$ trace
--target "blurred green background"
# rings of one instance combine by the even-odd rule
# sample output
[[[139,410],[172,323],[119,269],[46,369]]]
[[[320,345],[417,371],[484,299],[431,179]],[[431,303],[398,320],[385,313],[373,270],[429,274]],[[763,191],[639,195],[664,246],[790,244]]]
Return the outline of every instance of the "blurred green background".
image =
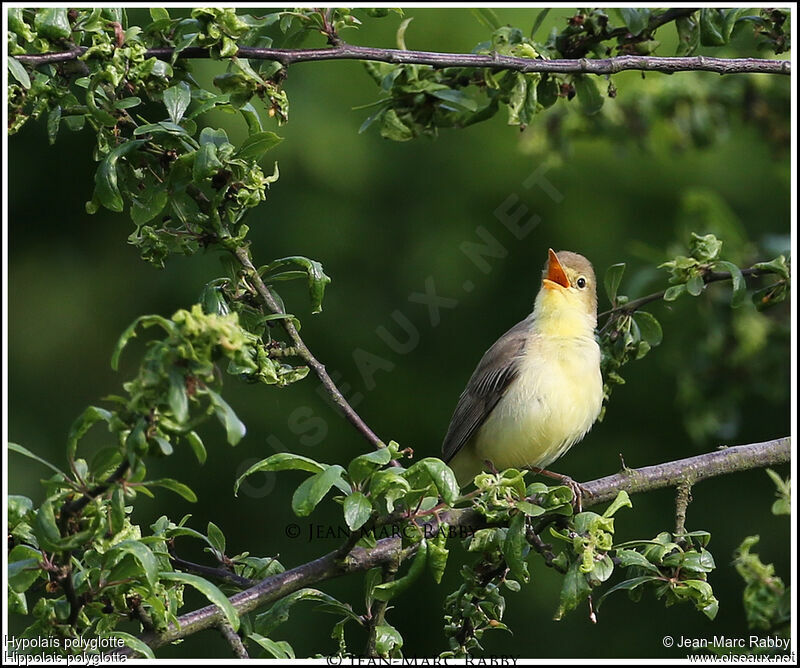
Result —
[[[285,85],[291,103],[290,122],[277,131],[287,139],[269,155],[280,164],[281,178],[248,220],[255,262],[296,254],[318,259],[332,278],[321,315],[311,316],[303,285],[285,284],[284,301],[303,322],[303,337],[379,436],[413,447],[418,457],[436,455],[458,395],[484,350],[504,331],[530,312],[548,247],[578,251],[590,258],[600,276],[616,261],[629,263],[621,292],[637,296],[666,285],[666,274],[652,269],[701,225],[704,218],[685,204],[692,192],[722,211],[727,225],[767,252],[789,250],[790,157],[737,113],[725,118],[728,129],[702,147],[676,146],[673,122],[656,123],[644,141],[632,142],[599,131],[576,132],[564,154],[546,148],[547,125],[534,123],[524,132],[506,125],[504,114],[463,131],[442,131],[439,139],[397,143],[382,139],[375,128],[357,133],[369,111],[351,109],[378,99],[378,91],[358,61],[293,65]],[[84,213],[93,188],[91,135],[62,132],[55,147],[48,146],[43,122],[32,122],[9,141],[9,437],[61,466],[67,429],[84,407],[114,392],[134,373],[142,341],[126,350],[120,372],[111,372],[108,359],[120,332],[141,313],[169,314],[196,301],[205,283],[223,273],[216,253],[170,260],[163,272],[144,264],[125,240],[133,227],[126,215]],[[698,348],[706,341],[708,296],[652,307],[664,326],[664,344],[623,371],[628,383],[615,390],[604,421],[556,465],[557,470],[582,481],[617,472],[621,458],[632,468],[694,455],[725,445],[761,441],[789,434],[789,369],[788,306],[772,315],[759,378],[769,391],[751,385],[729,364],[696,369]],[[321,397],[315,377],[282,390],[226,380],[226,397],[249,428],[237,449],[227,447],[219,425],[208,423],[203,434],[210,456],[202,468],[187,450],[151,464],[151,477],[173,476],[192,486],[200,500],[194,505],[164,490],[153,501],[140,496],[132,519],[145,528],[163,513],[175,521],[192,512],[191,526],[201,530],[212,520],[225,531],[230,554],[278,555],[287,569],[335,549],[339,539],[307,539],[310,525],[340,525],[340,508],[323,503],[308,520],[292,517],[289,500],[302,475],[255,476],[235,500],[232,481],[251,463],[284,448],[329,463],[344,463],[369,447]],[[770,515],[774,487],[762,470],[704,482],[694,489],[686,528],[710,530],[717,569],[710,577],[721,607],[715,623],[685,605],[667,609],[650,597],[634,605],[621,593],[610,596],[592,625],[585,607],[554,623],[561,578],[532,558],[532,584],[507,597],[509,633],[486,635],[486,654],[534,657],[672,657],[682,652],[662,648],[662,636],[748,636],[741,602],[742,582],[729,563],[734,549],[745,535],[761,534],[758,552],[788,580],[789,519]],[[442,601],[458,584],[458,564],[466,557],[455,542],[442,586],[423,578],[387,615],[405,638],[405,655],[424,656],[443,652]],[[488,36],[468,9],[407,9],[414,20],[405,36],[410,49],[466,52]],[[617,539],[647,538],[674,527],[672,491],[633,497],[634,510],[617,513]],[[716,432],[690,437],[678,392],[695,374],[730,399]],[[300,657],[337,650],[326,630],[337,620],[299,604],[273,638],[289,640]],[[603,113],[611,119],[639,97],[666,85],[703,88],[716,74],[616,75],[617,98],[606,100]],[[44,469],[13,454],[9,461],[9,492],[41,500]],[[218,633],[206,632],[160,652],[161,657],[227,657],[231,652]],[[493,213],[512,195],[542,220],[530,234],[518,241]],[[462,243],[479,241],[477,227],[487,229],[508,252],[483,273],[463,254]],[[391,47],[400,18],[393,15],[343,36],[354,43]],[[363,578],[350,577],[320,585],[363,611]],[[440,296],[456,300],[433,325],[427,308],[411,296],[425,291],[426,280]],[[383,327],[403,342],[397,311],[413,324],[419,342],[397,353],[378,332]],[[242,118],[216,113],[205,119],[240,141],[247,132]],[[529,31],[537,9],[496,9],[501,20]],[[538,167],[562,197],[559,201],[522,182]],[[745,35],[724,50],[706,49],[711,56],[753,52]],[[218,62],[195,62],[195,76],[205,82],[221,71]],[[570,9],[551,12],[539,33],[563,26]],[[206,562],[209,557],[188,541],[177,548],[182,557]],[[352,651],[361,652],[366,638],[359,629],[347,628]],[[764,74],[756,84],[789,90],[789,77],[767,82]],[[577,106],[563,102],[569,122],[581,123]],[[301,538],[287,539],[285,527],[294,522],[301,526]],[[720,348],[733,356],[742,339],[733,337]],[[671,26],[659,55],[673,54]],[[205,602],[188,592],[186,611]],[[708,293],[726,294],[727,286],[715,285]],[[700,399],[713,405],[716,390]],[[726,314],[721,330],[735,326]],[[318,37],[304,46],[322,46]]]

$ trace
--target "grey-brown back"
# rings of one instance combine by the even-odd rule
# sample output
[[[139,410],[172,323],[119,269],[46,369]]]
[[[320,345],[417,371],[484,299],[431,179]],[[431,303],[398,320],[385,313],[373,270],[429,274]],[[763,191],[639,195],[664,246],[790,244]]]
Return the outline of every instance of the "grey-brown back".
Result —
[[[442,456],[445,462],[450,461],[461,448],[465,446],[487,418],[519,371],[519,361],[524,353],[525,348],[532,325],[532,315],[517,324],[500,337],[484,354],[468,382],[458,401],[442,446]]]

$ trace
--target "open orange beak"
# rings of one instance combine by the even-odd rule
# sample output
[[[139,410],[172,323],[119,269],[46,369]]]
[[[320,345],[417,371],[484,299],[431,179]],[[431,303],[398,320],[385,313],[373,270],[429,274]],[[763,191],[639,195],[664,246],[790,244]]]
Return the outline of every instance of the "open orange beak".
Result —
[[[548,262],[547,275],[543,280],[543,287],[548,289],[563,288],[569,288],[570,284],[563,267],[559,261],[555,252],[549,248],[549,258]]]

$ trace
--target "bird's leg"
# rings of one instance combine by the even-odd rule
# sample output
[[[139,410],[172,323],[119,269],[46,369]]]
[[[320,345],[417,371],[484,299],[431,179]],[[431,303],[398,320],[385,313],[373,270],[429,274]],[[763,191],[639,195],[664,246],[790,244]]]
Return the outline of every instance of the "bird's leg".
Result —
[[[574,480],[570,477],[566,475],[550,471],[539,467],[531,466],[525,467],[532,472],[550,477],[558,480],[572,491],[573,495],[573,502],[576,512],[582,512],[582,500],[583,496],[593,496],[591,491]]]

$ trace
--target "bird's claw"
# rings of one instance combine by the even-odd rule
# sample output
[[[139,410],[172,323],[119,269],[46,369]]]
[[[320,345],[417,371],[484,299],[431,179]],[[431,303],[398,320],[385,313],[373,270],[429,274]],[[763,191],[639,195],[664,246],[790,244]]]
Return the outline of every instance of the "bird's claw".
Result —
[[[573,499],[572,503],[574,512],[578,513],[582,512],[582,501],[583,497],[589,497],[594,496],[593,492],[570,477],[566,475],[533,466],[526,467],[533,472],[553,478],[557,480],[569,488],[572,493]]]

